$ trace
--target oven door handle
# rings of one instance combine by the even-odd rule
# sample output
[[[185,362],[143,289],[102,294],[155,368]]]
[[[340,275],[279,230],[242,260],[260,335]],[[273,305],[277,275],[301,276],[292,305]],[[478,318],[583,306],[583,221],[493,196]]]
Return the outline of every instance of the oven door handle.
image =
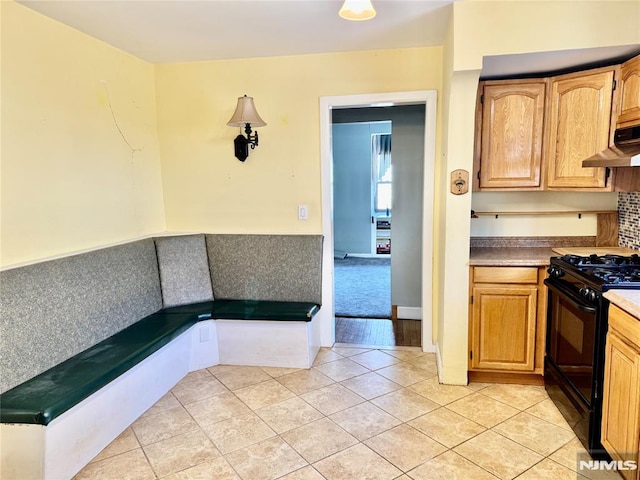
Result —
[[[559,295],[566,299],[571,303],[577,308],[585,312],[590,313],[596,313],[596,308],[590,304],[585,302],[585,300],[574,292],[565,288],[562,288],[561,283],[551,278],[547,278],[544,280],[544,284]]]

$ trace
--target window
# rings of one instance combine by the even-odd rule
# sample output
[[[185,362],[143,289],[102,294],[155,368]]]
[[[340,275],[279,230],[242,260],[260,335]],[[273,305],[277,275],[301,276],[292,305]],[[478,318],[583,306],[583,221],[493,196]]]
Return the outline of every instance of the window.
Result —
[[[391,134],[374,134],[372,138],[373,177],[374,187],[374,207],[376,212],[390,212],[392,205],[392,176],[391,153]]]

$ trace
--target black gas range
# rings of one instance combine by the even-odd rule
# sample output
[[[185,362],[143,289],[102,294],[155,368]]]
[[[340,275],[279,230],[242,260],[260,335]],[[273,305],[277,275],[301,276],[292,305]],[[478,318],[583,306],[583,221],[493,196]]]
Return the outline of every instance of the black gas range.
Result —
[[[611,289],[640,289],[640,257],[636,254],[626,256],[620,255],[593,255],[586,256],[568,255],[552,257],[545,282],[548,288],[547,332],[545,358],[545,385],[549,395],[594,459],[609,459],[601,443],[601,426],[605,344],[608,327],[608,314],[609,302],[602,294]]]

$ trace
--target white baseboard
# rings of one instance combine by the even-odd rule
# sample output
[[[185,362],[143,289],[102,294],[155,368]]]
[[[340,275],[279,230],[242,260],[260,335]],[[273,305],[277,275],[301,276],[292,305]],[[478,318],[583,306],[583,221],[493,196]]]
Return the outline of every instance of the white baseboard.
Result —
[[[397,318],[400,319],[418,320],[422,320],[422,308],[418,307],[409,307],[397,306]]]

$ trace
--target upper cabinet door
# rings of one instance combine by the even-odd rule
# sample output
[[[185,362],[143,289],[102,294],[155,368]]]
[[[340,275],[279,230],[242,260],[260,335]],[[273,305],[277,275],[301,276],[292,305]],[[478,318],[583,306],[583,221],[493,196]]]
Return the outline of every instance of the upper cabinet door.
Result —
[[[541,80],[524,82],[486,82],[483,89],[481,106],[482,114],[481,141],[479,167],[479,189],[505,189],[509,188],[526,189],[539,189],[541,185],[542,138],[543,134],[545,90],[546,81]]]
[[[620,96],[619,106],[617,114],[617,128],[624,127],[640,124],[640,56],[637,56],[632,59],[622,64],[619,84]]]
[[[547,188],[552,189],[577,189],[611,191],[611,184],[607,185],[606,168],[582,168],[582,161],[592,155],[609,147],[609,138],[611,119],[611,112],[615,67],[559,76],[552,78],[548,104],[549,112],[549,125],[546,150],[547,156]]]

